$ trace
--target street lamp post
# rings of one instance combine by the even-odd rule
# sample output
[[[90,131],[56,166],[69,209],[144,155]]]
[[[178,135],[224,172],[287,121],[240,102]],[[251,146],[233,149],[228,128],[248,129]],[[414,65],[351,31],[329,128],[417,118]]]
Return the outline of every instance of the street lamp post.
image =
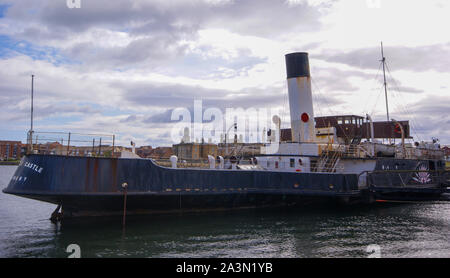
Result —
[[[32,144],[33,128],[33,116],[34,104],[33,106],[34,98],[34,75],[31,75],[32,78],[31,83],[31,120],[30,129],[28,137],[28,147],[31,153],[33,150]]]

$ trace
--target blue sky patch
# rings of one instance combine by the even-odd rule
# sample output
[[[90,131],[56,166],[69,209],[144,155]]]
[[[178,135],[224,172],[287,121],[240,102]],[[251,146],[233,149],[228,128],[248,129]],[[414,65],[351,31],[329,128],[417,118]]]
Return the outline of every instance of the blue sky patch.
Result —
[[[25,40],[16,40],[6,35],[0,35],[0,58],[6,58],[15,56],[19,54],[25,55],[30,57],[35,60],[42,60],[50,62],[55,65],[66,64],[74,64],[79,63],[61,55],[57,49],[52,47],[41,46],[33,44]]]
[[[3,18],[5,15],[7,10],[10,6],[11,5],[1,4],[0,5],[0,18]]]

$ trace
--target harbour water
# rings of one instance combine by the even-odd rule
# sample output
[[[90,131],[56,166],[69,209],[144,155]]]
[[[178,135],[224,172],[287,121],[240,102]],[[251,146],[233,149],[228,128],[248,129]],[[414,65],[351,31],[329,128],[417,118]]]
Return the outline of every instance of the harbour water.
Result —
[[[126,231],[122,231],[121,218],[91,218],[66,221],[61,224],[52,224],[48,219],[55,206],[50,204],[0,193],[0,257],[69,257],[66,248],[71,244],[80,245],[81,257],[172,257],[183,258],[206,257],[236,257],[240,258],[255,257],[273,258],[304,257],[369,257],[368,249],[378,249],[380,257],[450,257],[450,203],[439,202],[416,204],[381,204],[374,207],[363,207],[308,209],[295,208],[244,210],[237,211],[128,217]],[[0,189],[5,188],[17,166],[0,166]]]

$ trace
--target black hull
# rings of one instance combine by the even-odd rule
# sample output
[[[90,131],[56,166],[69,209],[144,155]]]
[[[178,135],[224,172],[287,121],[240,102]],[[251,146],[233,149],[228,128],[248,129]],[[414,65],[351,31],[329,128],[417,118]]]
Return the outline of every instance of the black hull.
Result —
[[[446,198],[443,198],[443,194],[447,192],[447,190],[443,188],[428,188],[424,189],[406,188],[401,189],[395,188],[377,188],[377,190],[371,193],[372,198],[379,201],[394,201],[417,202],[422,202],[433,201],[446,200]]]
[[[238,208],[275,206],[297,204],[308,204],[312,202],[331,202],[356,198],[361,194],[357,187],[357,176],[352,174],[339,174],[285,173],[265,171],[245,171],[197,169],[172,169],[158,166],[148,159],[128,159],[75,157],[40,155],[27,155],[22,161],[8,186],[3,192],[38,200],[62,205],[65,214],[81,215],[98,214],[114,214],[123,212],[124,195],[122,184],[127,182],[127,212],[133,213],[164,212],[171,211],[229,209]]]
[[[22,160],[7,188],[3,192],[24,197],[61,205],[65,216],[100,215],[123,214],[125,194],[121,184],[127,183],[127,214],[176,212],[181,211],[217,210],[275,206],[369,202],[379,199],[421,198],[425,200],[438,198],[442,190],[438,188],[429,188],[420,192],[390,191],[392,188],[374,191],[358,189],[358,174],[320,173],[298,173],[286,172],[204,169],[174,169],[162,167],[147,159],[129,159],[36,155],[27,155]]]
[[[338,198],[334,197],[318,196],[272,194],[238,193],[233,193],[221,194],[194,194],[168,194],[164,195],[156,194],[127,194],[127,200],[126,211],[127,215],[140,214],[156,214],[216,211],[246,209],[289,206],[290,207],[308,206],[339,205],[343,203],[348,202],[351,198],[342,197]],[[54,195],[46,197],[41,196],[19,195],[19,196],[57,204],[62,204],[64,217],[95,216],[122,215],[124,207],[124,196],[119,194],[115,195],[74,195]]]

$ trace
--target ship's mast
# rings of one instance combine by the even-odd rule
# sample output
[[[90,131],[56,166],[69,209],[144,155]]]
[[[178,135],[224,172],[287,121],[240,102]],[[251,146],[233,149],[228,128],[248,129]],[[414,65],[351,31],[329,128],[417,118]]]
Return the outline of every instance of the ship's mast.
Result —
[[[385,99],[386,104],[387,122],[389,122],[390,121],[388,103],[387,89],[387,85],[385,71],[385,60],[386,60],[384,56],[383,48],[383,44],[381,41],[381,53],[382,57],[383,73],[384,81]],[[389,137],[389,145],[391,142],[391,137]]]
[[[388,123],[390,121],[389,112],[388,104],[387,89],[387,85],[385,71],[385,59],[383,49],[383,44],[381,41],[381,51],[383,68],[384,86],[385,93],[386,109],[387,115],[387,119]]]

